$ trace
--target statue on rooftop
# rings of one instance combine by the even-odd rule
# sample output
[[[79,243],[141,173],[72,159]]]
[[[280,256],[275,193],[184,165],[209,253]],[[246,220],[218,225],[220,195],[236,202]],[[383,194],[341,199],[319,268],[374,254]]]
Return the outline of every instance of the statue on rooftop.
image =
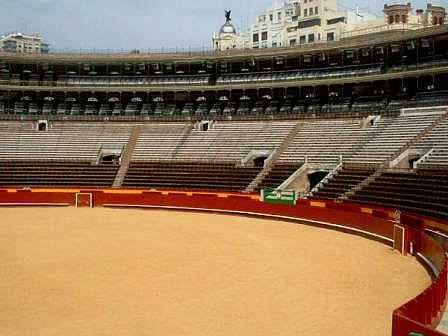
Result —
[[[225,12],[226,22],[230,22],[231,20],[231,10],[225,10]]]

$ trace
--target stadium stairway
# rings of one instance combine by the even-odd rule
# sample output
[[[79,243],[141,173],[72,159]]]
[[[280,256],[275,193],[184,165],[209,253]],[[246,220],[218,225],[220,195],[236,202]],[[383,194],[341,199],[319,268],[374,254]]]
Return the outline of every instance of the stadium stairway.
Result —
[[[257,190],[258,186],[262,184],[262,183],[270,173],[278,160],[289,146],[303,127],[305,125],[302,123],[297,123],[291,130],[289,134],[287,135],[279,146],[273,153],[265,162],[263,169],[261,170],[250,184],[246,187],[245,192],[252,192]]]
[[[392,163],[402,155],[402,154],[413,146],[417,144],[420,140],[426,136],[438,126],[448,118],[448,112],[443,112],[445,113],[441,113],[439,117],[412,138],[399,150],[388,160],[383,164],[387,167],[388,167],[392,168],[391,163]]]
[[[369,164],[362,164],[354,162],[350,162],[344,165],[344,169],[339,173],[333,176],[317,191],[313,193],[313,196],[322,198],[331,199],[346,200],[350,198],[381,176],[381,170],[392,168],[403,160],[399,158],[409,149],[417,143],[439,125],[447,119],[448,113],[442,110],[442,113],[430,123],[423,128],[407,141],[390,157],[374,169],[380,169],[375,172],[372,170],[373,166]],[[414,113],[425,113],[416,109]],[[413,115],[412,112],[407,115]]]
[[[120,167],[113,183],[113,187],[118,188],[122,186],[124,179],[129,168],[130,163],[132,159],[133,153],[141,132],[142,126],[137,124],[132,130],[123,156],[122,158]]]

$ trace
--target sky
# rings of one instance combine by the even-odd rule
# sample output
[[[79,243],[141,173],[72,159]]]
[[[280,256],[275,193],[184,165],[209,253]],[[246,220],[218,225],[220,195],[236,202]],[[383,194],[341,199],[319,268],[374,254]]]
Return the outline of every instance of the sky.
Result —
[[[271,4],[274,0],[121,0],[0,0],[0,33],[15,31],[32,32],[43,36],[53,50],[129,50],[134,49],[145,50],[204,49],[212,47],[211,37],[225,21],[223,9],[231,9],[233,23],[240,29],[254,23],[256,14]],[[368,0],[339,0],[340,9],[354,9],[358,7],[380,16],[384,2]],[[426,8],[426,0],[414,0],[412,3],[414,10],[418,8]],[[433,3],[448,7],[448,0],[439,0]],[[406,0],[394,1],[394,3],[406,3]]]

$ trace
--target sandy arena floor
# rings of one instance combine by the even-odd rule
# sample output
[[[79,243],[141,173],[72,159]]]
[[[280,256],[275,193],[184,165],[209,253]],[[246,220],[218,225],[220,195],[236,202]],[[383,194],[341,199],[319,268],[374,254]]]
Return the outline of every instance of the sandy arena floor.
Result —
[[[351,235],[292,223],[224,215],[146,210],[51,208],[2,208],[0,214],[0,335],[46,335],[70,336],[105,335],[135,336],[142,335],[267,335],[271,336],[288,335],[390,335],[392,311],[428,286],[431,280],[421,265],[413,258],[400,256],[385,245]]]

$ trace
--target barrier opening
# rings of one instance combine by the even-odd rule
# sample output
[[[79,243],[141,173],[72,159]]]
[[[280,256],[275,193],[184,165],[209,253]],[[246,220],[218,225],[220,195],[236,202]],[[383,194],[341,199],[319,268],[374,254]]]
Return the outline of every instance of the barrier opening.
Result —
[[[92,208],[93,206],[93,201],[92,194],[90,193],[77,193],[76,195],[75,206],[76,208],[83,207],[87,207]]]

